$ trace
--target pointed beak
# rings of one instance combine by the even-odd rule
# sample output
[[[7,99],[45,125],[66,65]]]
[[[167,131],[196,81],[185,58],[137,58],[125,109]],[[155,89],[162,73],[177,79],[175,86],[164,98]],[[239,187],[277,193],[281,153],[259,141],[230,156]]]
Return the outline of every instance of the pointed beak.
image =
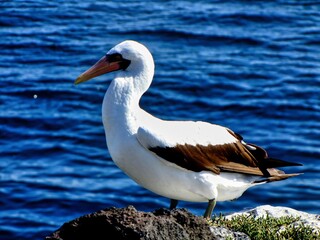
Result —
[[[75,81],[74,84],[78,84],[89,80],[93,78],[110,72],[115,71],[120,69],[120,65],[119,62],[109,62],[107,56],[104,56],[96,63],[90,68],[79,76]]]

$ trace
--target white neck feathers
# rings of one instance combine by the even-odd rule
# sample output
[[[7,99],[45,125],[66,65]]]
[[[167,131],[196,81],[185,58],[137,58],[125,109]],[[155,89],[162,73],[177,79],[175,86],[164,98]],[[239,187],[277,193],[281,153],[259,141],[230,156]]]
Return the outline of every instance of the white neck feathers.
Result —
[[[137,115],[140,109],[139,104],[140,99],[143,93],[147,91],[152,81],[154,73],[154,63],[150,53],[145,51],[136,56],[136,59],[132,60],[129,66],[126,70],[119,72],[116,77],[111,83],[104,97],[102,113],[103,121],[105,128],[105,132],[110,131],[118,126],[127,131],[132,132],[136,131],[137,123]]]

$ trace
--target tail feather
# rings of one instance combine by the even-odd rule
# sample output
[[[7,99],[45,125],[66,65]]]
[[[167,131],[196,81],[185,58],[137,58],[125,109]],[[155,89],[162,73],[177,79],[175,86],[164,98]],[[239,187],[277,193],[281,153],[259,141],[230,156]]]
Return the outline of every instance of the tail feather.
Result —
[[[260,170],[262,173],[264,175],[253,183],[264,183],[276,181],[280,181],[288,178],[300,175],[301,173],[286,174],[284,171],[277,169],[277,168],[293,166],[302,166],[302,164],[293,162],[286,161],[274,158],[270,158],[267,153],[266,150],[254,144],[249,143],[245,143],[242,139],[240,135],[238,136],[237,134],[239,140],[241,140],[244,146],[252,155],[255,158],[257,162],[257,166]]]
[[[261,162],[264,166],[264,167],[269,168],[285,167],[292,166],[302,166],[302,164],[293,162],[286,161],[274,158],[267,158],[266,160]]]
[[[255,181],[253,182],[256,183],[266,183],[271,182],[284,180],[288,178],[297,176],[303,174],[303,173],[284,174],[282,172],[281,174],[275,175],[268,177],[262,177],[262,178]]]
[[[273,158],[268,157],[266,150],[254,144],[249,143],[245,143],[243,142],[245,148],[253,155],[255,159],[257,159],[261,168],[275,168],[279,167],[296,166],[302,166],[302,164],[298,163],[291,162]]]

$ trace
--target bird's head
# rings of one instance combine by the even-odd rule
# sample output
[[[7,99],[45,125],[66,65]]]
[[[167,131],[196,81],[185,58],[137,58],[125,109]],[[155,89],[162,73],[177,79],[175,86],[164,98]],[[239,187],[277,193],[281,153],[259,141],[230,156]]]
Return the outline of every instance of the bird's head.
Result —
[[[131,75],[138,74],[146,68],[150,69],[153,73],[154,68],[154,64],[152,56],[148,49],[143,45],[134,41],[128,40],[120,43],[108,51],[106,55],[103,57],[95,64],[76,79],[75,84],[78,84],[89,80],[93,78],[110,72],[117,71],[124,71],[131,74]]]

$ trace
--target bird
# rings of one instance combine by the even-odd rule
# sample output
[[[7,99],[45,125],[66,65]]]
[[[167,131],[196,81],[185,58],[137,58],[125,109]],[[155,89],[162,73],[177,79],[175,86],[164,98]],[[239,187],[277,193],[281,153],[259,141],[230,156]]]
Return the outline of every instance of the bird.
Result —
[[[238,199],[248,188],[262,184],[282,180],[299,175],[300,173],[287,174],[276,168],[290,166],[301,166],[300,163],[289,162],[269,157],[264,149],[254,144],[246,143],[241,135],[224,126],[202,121],[192,121],[182,120],[172,121],[159,119],[142,109],[139,103],[142,96],[149,88],[153,79],[155,68],[154,60],[149,50],[141,43],[131,40],[126,40],[114,46],[98,61],[75,80],[75,85],[105,74],[116,71],[115,77],[111,82],[104,96],[102,107],[102,120],[105,132],[108,150],[113,161],[122,171],[140,185],[154,193],[170,199],[170,209],[176,208],[179,201],[200,202],[207,202],[207,207],[204,213],[205,218],[210,218],[217,201],[225,201]]]

